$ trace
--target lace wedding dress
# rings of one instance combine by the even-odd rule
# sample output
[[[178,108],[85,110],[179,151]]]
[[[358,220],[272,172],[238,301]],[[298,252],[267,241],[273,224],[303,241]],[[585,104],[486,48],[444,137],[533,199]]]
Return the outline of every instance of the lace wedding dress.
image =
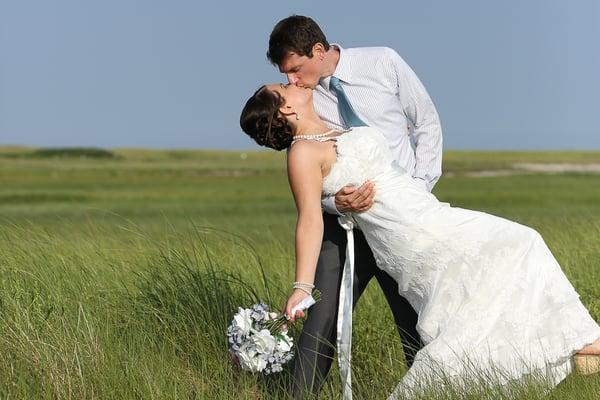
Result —
[[[374,181],[377,189],[374,205],[367,212],[346,215],[338,220],[348,233],[348,245],[345,269],[343,274],[338,319],[338,354],[346,398],[351,398],[350,369],[352,282],[354,264],[353,255],[352,227],[356,225],[364,234],[378,265],[397,281],[399,293],[408,300],[418,314],[417,328],[425,345],[417,354],[413,364],[389,398],[401,396],[423,384],[431,384],[442,379],[457,382],[481,373],[497,378],[502,383],[534,373],[547,377],[551,383],[558,384],[571,370],[570,358],[578,350],[600,337],[600,327],[591,317],[541,237],[535,230],[517,223],[485,213],[452,207],[419,187],[408,174],[393,165],[393,158],[384,136],[374,128],[359,127],[336,137],[337,161],[323,181],[323,194],[333,195],[348,184],[359,185],[368,179]]]

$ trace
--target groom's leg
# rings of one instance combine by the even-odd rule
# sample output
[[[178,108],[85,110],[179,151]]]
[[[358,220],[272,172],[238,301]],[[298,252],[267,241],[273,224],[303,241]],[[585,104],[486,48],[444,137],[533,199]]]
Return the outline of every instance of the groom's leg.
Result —
[[[346,239],[346,234],[344,230],[337,222],[337,217],[324,213],[324,235],[320,254],[315,274],[315,285],[322,293],[321,300],[311,307],[305,320],[302,332],[298,341],[296,358],[294,365],[294,384],[293,393],[294,399],[301,399],[306,393],[318,393],[324,380],[328,373],[334,357],[337,314],[339,291],[345,257]]]
[[[422,346],[419,335],[416,329],[417,319],[417,314],[407,300],[398,293],[398,283],[386,272],[377,267],[371,250],[361,231],[354,230],[356,260],[355,277],[354,299],[355,304],[366,288],[370,280],[375,276],[384,294],[392,312],[396,326],[400,335],[406,360],[409,367],[411,366],[416,353]]]
[[[391,309],[403,346],[405,357],[408,367],[412,365],[415,355],[423,346],[419,334],[416,329],[418,316],[408,301],[398,293],[398,283],[385,271],[378,268],[378,270],[375,275]]]
[[[298,342],[296,359],[294,366],[294,399],[301,399],[304,393],[318,393],[330,369],[335,354],[336,329],[339,291],[345,258],[346,244],[346,231],[338,224],[336,216],[324,213],[324,236],[315,276],[315,285],[322,293],[322,299],[310,309]],[[354,230],[355,252],[355,268],[353,294],[353,306],[355,306],[371,279],[380,270],[376,265],[371,251],[362,233],[358,230]],[[392,306],[393,314],[397,314]]]
[[[363,234],[360,230],[357,229],[353,230],[355,250],[355,268],[353,294],[353,306],[356,306],[357,302],[364,292],[368,284],[375,275],[377,269],[372,252]]]

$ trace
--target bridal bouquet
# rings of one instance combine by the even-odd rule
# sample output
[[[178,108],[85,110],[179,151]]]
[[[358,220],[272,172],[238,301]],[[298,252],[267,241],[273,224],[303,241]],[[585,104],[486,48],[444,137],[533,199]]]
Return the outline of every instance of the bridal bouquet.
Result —
[[[263,303],[258,303],[249,308],[239,308],[227,330],[227,334],[229,345],[229,351],[235,363],[240,365],[242,369],[254,372],[261,372],[268,374],[282,371],[282,366],[293,358],[293,339],[287,335],[286,320],[285,315],[270,311],[269,306]],[[292,313],[305,310],[320,300],[320,292],[316,289],[311,296],[307,297],[292,309]]]

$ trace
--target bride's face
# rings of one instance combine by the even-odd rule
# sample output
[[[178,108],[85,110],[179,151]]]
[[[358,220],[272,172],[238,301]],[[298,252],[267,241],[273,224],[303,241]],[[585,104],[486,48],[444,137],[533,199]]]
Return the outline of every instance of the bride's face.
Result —
[[[277,83],[279,84],[274,84],[266,85],[267,89],[278,93],[283,100],[283,104],[280,110],[283,114],[288,114],[292,112],[294,113],[300,110],[304,110],[308,107],[312,107],[312,89],[310,88],[300,87],[290,84]]]

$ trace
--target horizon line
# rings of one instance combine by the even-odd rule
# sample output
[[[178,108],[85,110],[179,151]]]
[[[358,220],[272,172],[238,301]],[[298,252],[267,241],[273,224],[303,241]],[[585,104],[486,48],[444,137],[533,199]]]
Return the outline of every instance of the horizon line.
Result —
[[[0,144],[0,149],[18,148],[25,149],[89,149],[120,150],[135,150],[158,151],[203,151],[226,152],[236,153],[245,152],[269,152],[267,151],[281,152],[273,149],[265,148],[242,148],[238,149],[194,147],[166,147],[144,146],[117,146],[113,147],[97,146],[67,145],[48,146],[36,145],[14,144]],[[600,147],[593,149],[565,148],[496,148],[444,148],[443,151],[466,152],[580,152],[591,153],[600,152]]]

